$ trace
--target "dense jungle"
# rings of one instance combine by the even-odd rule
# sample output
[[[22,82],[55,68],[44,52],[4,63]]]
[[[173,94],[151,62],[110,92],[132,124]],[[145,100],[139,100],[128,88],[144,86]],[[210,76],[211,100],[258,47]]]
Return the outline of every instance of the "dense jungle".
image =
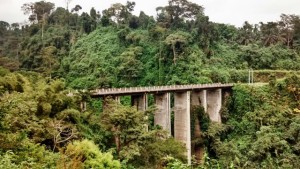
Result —
[[[101,12],[91,8],[89,12],[83,12],[80,4],[69,8],[56,7],[54,3],[43,1],[26,3],[19,7],[29,19],[28,24],[0,22],[0,169],[83,168],[142,169],[235,168],[300,168],[300,71],[300,16],[292,14],[280,14],[278,21],[254,23],[244,22],[243,26],[239,27],[227,24],[212,22],[205,14],[204,6],[184,0],[168,0],[168,5],[156,7],[157,16],[149,16],[141,11],[139,15],[133,15],[136,3],[131,0],[124,4],[116,3]],[[222,123],[212,122],[201,106],[193,107],[191,112],[192,148],[202,147],[204,151],[200,160],[193,157],[192,164],[188,166],[184,152],[185,146],[177,141],[159,126],[153,125],[154,107],[150,107],[146,112],[140,112],[131,106],[129,97],[121,97],[121,104],[111,100],[107,102],[108,109],[103,109],[101,100],[90,97],[89,90],[100,88],[108,88],[192,84],[206,84],[209,83],[234,83],[230,97],[225,99],[221,111]],[[253,70],[254,83],[249,85],[249,70]],[[201,128],[201,136],[194,135],[195,127]],[[87,103],[86,110],[80,106],[83,101]],[[153,104],[153,98],[149,97],[149,105]],[[144,130],[145,124],[149,127],[148,131]]]

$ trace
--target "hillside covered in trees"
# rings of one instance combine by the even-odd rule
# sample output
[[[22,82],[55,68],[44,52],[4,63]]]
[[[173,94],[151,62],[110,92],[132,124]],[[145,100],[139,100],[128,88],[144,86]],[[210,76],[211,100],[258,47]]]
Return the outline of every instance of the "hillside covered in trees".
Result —
[[[45,1],[26,3],[21,8],[31,24],[23,25],[0,20],[0,168],[159,168],[190,168],[185,162],[183,145],[175,140],[159,127],[153,125],[153,107],[143,114],[130,106],[130,98],[125,97],[121,99],[122,105],[109,100],[108,108],[103,111],[101,101],[90,98],[88,93],[80,91],[99,88],[145,86],[182,84],[221,83],[236,83],[229,97],[222,108],[222,125],[211,122],[201,107],[192,108],[193,127],[196,119],[200,120],[201,137],[192,136],[193,147],[205,147],[203,159],[192,163],[194,168],[300,168],[300,79],[298,71],[300,67],[300,17],[292,14],[281,14],[276,22],[245,23],[240,29],[232,25],[211,22],[204,12],[204,7],[186,0],[169,0],[168,5],[155,8],[158,16],[149,16],[142,12],[137,16],[132,14],[136,2],[118,3],[100,12],[92,8],[89,13],[82,12],[80,4],[68,9],[60,7],[55,8],[55,4]],[[254,69],[254,82],[262,82],[266,85],[249,86],[242,84],[248,82],[248,69]],[[87,109],[83,111],[79,106],[82,101],[87,102]],[[145,125],[149,125],[149,131],[144,130]],[[115,144],[116,137],[119,142]]]

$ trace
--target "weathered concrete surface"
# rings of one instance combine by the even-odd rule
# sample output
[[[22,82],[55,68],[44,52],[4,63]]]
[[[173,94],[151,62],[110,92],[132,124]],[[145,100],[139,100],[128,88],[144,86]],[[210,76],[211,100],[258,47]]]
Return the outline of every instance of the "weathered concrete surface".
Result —
[[[131,102],[132,106],[136,106],[137,110],[140,111],[144,112],[148,107],[148,101],[147,94],[143,94],[139,95],[132,95],[131,98]]]
[[[221,117],[220,112],[222,104],[222,89],[217,89],[213,90],[207,90],[207,113],[209,114],[210,120],[214,122],[218,122],[221,123]]]
[[[154,124],[157,125],[161,126],[164,130],[168,131],[170,134],[171,136],[171,110],[170,105],[171,107],[170,100],[170,93],[159,93],[154,95],[156,108],[154,116]]]
[[[201,101],[200,105],[202,105],[204,109],[205,112],[207,112],[207,90],[202,90],[200,93],[200,101]]]
[[[206,113],[207,110],[207,102],[206,97],[207,95],[206,90],[203,90],[199,91],[192,91],[191,96],[191,105],[192,109],[194,106],[202,106],[204,109]],[[203,163],[202,158],[203,160],[204,150],[204,146],[200,145],[191,144],[191,154],[195,156],[195,158],[196,162],[201,163]],[[197,140],[197,138],[201,138],[201,131],[199,119],[198,120],[197,116],[193,116],[197,118],[193,120],[195,120],[194,132],[194,136]]]
[[[207,91],[205,90],[202,90],[198,91],[192,91],[191,96],[191,105],[195,105],[196,106],[201,105],[204,109],[206,113],[207,111]]]
[[[184,143],[186,147],[186,154],[188,162],[188,164],[191,164],[191,137],[190,118],[190,91],[185,91],[187,92],[178,92],[174,93],[174,135],[175,139],[180,141]]]

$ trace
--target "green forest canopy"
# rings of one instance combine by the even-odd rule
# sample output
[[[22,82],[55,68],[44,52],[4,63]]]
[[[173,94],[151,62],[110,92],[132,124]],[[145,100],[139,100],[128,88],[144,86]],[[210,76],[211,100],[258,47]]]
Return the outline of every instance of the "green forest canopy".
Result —
[[[201,108],[195,109],[193,117],[201,120],[202,137],[194,138],[194,144],[206,148],[204,162],[197,167],[221,166],[225,168],[299,168],[299,87],[298,69],[299,69],[300,17],[292,14],[281,14],[278,22],[256,23],[252,24],[245,21],[242,27],[238,28],[232,25],[211,22],[204,12],[204,6],[184,0],[169,0],[168,5],[155,8],[158,16],[149,16],[142,12],[137,16],[132,14],[136,2],[117,3],[99,13],[93,8],[88,12],[80,12],[82,8],[79,4],[69,10],[61,7],[55,8],[55,4],[44,1],[25,3],[21,8],[30,21],[30,25],[21,25],[0,20],[0,140],[0,168],[61,168],[65,166],[72,168],[145,168],[154,167],[185,168],[182,145],[155,126],[151,126],[153,119],[146,121],[144,116],[133,108],[111,102],[111,112],[99,111],[101,106],[98,100],[89,99],[86,93],[78,93],[72,97],[67,96],[68,90],[79,89],[184,84],[193,84],[219,82],[243,83],[248,81],[248,69],[255,69],[255,82],[270,82],[263,87],[251,87],[240,85],[234,86],[233,93],[222,109],[223,124],[219,125],[209,122]],[[130,128],[119,126],[124,132],[120,135],[115,129],[115,122],[131,124]],[[79,106],[81,101],[88,101],[88,109],[82,113]],[[150,132],[141,131],[142,123],[149,124],[151,128]],[[117,145],[112,141],[115,137],[122,141]],[[124,98],[123,102],[127,103],[129,98]],[[151,111],[146,115],[151,117]]]

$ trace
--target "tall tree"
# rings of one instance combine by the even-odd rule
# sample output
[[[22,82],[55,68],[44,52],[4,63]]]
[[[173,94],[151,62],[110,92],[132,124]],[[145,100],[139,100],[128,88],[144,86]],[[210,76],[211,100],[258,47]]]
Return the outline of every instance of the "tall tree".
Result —
[[[26,3],[22,5],[21,9],[23,10],[24,14],[29,15],[29,20],[32,22],[40,22],[44,20],[45,18],[46,17],[50,15],[55,6],[54,3],[43,1],[38,1],[40,2],[30,3]]]
[[[71,24],[73,26],[75,26],[76,30],[81,27],[82,27],[82,24],[80,24],[81,20],[80,22],[79,12],[82,8],[81,6],[77,4],[74,8],[72,8],[71,12],[76,14],[71,15],[71,21],[72,19]],[[84,15],[86,14],[81,14]]]
[[[145,127],[146,122],[144,114],[136,109],[132,107],[126,107],[119,104],[115,102],[110,100],[106,104],[103,112],[101,116],[101,122],[103,127],[108,131],[112,132],[115,142],[117,154],[120,159],[131,159],[135,155],[139,154],[138,142],[141,138],[143,133],[146,132]]]
[[[247,45],[252,42],[254,41],[254,28],[252,24],[251,24],[247,21],[245,21],[243,25],[239,30],[239,35],[238,39],[239,43],[243,45]]]
[[[141,11],[138,18],[138,22],[141,27],[146,28],[147,28],[150,23],[153,22],[154,24],[154,20],[153,17],[151,17],[147,15],[142,11]]]
[[[52,72],[54,68],[58,65],[58,62],[56,58],[55,57],[56,47],[52,46],[50,46],[43,48],[41,51],[41,55],[42,61],[41,66],[42,64],[41,68],[42,67],[44,73],[50,77],[51,80],[52,76]]]
[[[298,15],[296,18],[295,16],[293,23],[294,21],[294,36],[293,38],[295,48],[296,46],[299,50],[300,44],[300,18]]]
[[[181,18],[184,19],[195,19],[198,14],[203,14],[203,7],[195,3],[190,2],[187,0],[169,0],[169,6],[166,7],[166,9],[170,15],[171,16],[173,17],[174,21],[176,21]]]
[[[69,18],[70,14],[69,11],[61,7],[58,7],[55,11],[54,10],[50,16],[49,15],[48,22],[50,24],[59,25],[64,26],[62,25],[67,25],[69,23],[70,17]]]
[[[112,20],[118,24],[124,23],[128,23],[129,19],[130,15],[131,17],[131,12],[133,11],[135,6],[135,2],[133,2],[127,1],[126,5],[120,4],[122,3],[118,3],[112,4],[112,6],[111,7],[103,11],[103,15],[107,16],[112,19]]]
[[[92,24],[91,28],[92,27],[91,29],[94,30],[96,29],[96,26],[98,21],[100,17],[99,12],[98,14],[94,8],[93,6],[90,11],[90,16],[92,21],[91,25]]]
[[[12,29],[15,30],[19,30],[20,26],[19,23],[12,23],[11,26]]]
[[[281,14],[281,20],[279,22],[280,35],[285,41],[286,46],[289,48],[293,47],[293,43],[294,37],[293,39],[295,32],[295,25],[299,19],[299,16],[293,15],[291,15]]]
[[[54,3],[43,1],[38,1],[40,2],[30,3],[25,3],[21,8],[24,12],[24,14],[29,14],[29,20],[33,23],[37,21],[41,25],[42,35],[41,34],[42,39],[42,43],[44,43],[44,33],[45,25],[47,21],[48,16],[50,15],[55,6]]]
[[[198,14],[194,23],[194,30],[196,30],[197,34],[197,36],[195,36],[196,40],[196,42],[198,42],[199,47],[201,47],[207,55],[208,56],[212,55],[213,54],[213,50],[212,52],[211,48],[214,42],[218,40],[219,36],[218,34],[218,30],[215,28],[215,24],[209,21],[209,17],[202,14]]]
[[[80,17],[81,22],[82,26],[82,31],[86,33],[89,33],[93,31],[94,30],[96,26],[95,27],[95,23],[92,19],[88,14],[89,13],[83,12]]]
[[[198,14],[203,14],[203,12],[204,8],[201,6],[195,3],[190,2],[187,0],[169,0],[168,2],[168,6],[163,7],[159,7],[156,9],[158,13],[158,20],[164,20],[164,22],[168,22],[170,26],[177,26],[177,28],[180,24],[181,23],[187,20],[194,20]]]
[[[267,24],[261,22],[260,25],[260,29],[262,36],[263,45],[266,46],[270,46],[270,45],[278,43],[281,39],[282,41],[280,34],[280,30],[278,28],[278,23],[276,22],[271,22],[265,23]]]
[[[177,33],[171,34],[167,37],[166,36],[165,43],[170,46],[171,46],[173,54],[173,63],[176,64],[176,60],[178,55],[178,52],[183,51],[184,46],[188,44],[191,38],[189,34],[181,31],[178,31]]]
[[[4,21],[0,21],[0,34],[3,38],[5,32],[9,29],[9,25],[10,27],[9,23]]]

